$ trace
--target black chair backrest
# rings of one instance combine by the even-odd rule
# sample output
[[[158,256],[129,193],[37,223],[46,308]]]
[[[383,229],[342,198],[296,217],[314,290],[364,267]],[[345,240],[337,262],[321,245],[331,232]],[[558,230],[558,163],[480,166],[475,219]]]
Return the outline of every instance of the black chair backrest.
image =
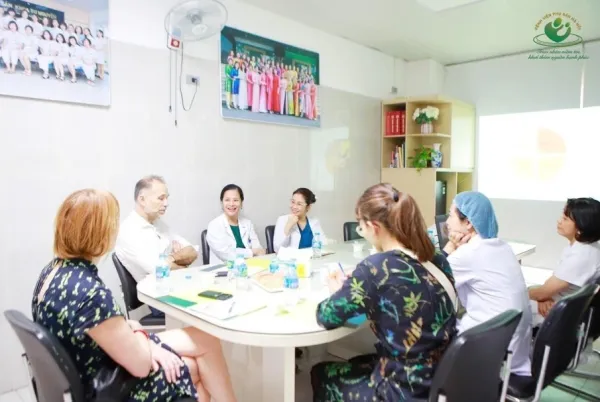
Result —
[[[116,253],[112,253],[112,259],[118,274],[121,284],[125,306],[128,311],[134,310],[138,308],[144,304],[139,301],[137,294],[137,284],[135,280],[129,272],[117,257]]]
[[[343,225],[343,231],[344,241],[358,240],[361,239],[361,238],[356,231],[356,229],[358,226],[358,222],[345,222]]]
[[[553,382],[555,378],[566,370],[576,353],[579,328],[585,313],[594,295],[595,285],[590,284],[583,287],[576,292],[557,301],[544,320],[536,336],[533,348],[532,359],[532,375],[536,380],[540,377],[545,347],[550,346],[550,353],[544,377],[544,387]]]
[[[84,390],[76,367],[68,353],[60,343],[48,330],[30,320],[21,312],[14,310],[8,310],[3,313],[18,337],[25,351],[35,380],[38,402],[62,402],[64,393],[70,392],[73,402],[84,402]]]
[[[267,253],[270,254],[275,253],[274,246],[274,235],[275,227],[274,225],[270,225],[265,227],[265,232],[267,247]]]
[[[442,251],[449,240],[448,231],[446,224],[447,218],[448,220],[448,215],[437,215],[435,218],[435,223],[438,239],[439,247]]]
[[[206,265],[210,263],[210,248],[207,241],[207,231],[206,229],[202,231],[201,236],[201,240],[202,254],[203,264]]]
[[[523,313],[515,310],[509,310],[458,335],[451,343],[445,352],[436,370],[430,390],[429,401],[438,401],[439,395],[444,395],[448,401],[473,402],[497,402],[499,398],[500,373],[510,342]]]

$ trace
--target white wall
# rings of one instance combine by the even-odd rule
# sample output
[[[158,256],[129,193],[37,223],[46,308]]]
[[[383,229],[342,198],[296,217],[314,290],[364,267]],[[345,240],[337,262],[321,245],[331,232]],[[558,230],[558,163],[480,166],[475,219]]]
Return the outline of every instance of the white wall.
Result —
[[[585,106],[597,106],[600,102],[600,63],[600,46],[594,44],[586,46],[586,52],[591,58],[585,62],[560,60],[556,61],[528,60],[528,54],[517,55],[451,66],[446,67],[446,74],[443,90],[444,94],[475,104],[478,116],[560,109],[580,107],[581,95],[581,73],[585,64],[586,88]],[[524,263],[530,266],[553,269],[557,263],[565,243],[564,239],[556,234],[555,224],[564,206],[564,202],[510,200],[492,199],[500,224],[500,235],[505,238],[529,242],[538,246],[535,254],[525,259]],[[597,135],[598,131],[590,128],[589,135]]]
[[[347,40],[298,23],[239,1],[229,0],[224,2],[227,7],[229,17],[227,25],[278,41],[320,53],[321,85],[342,90],[380,98],[388,96],[395,77],[393,57],[354,43]],[[125,2],[113,1],[110,13],[112,39],[147,47],[162,48],[166,45],[164,26],[165,15],[177,1],[169,0],[129,0]],[[219,35],[206,41],[186,46],[191,55],[210,60],[217,60]],[[400,66],[405,62],[397,60],[396,67]]]
[[[339,141],[328,134],[347,127],[352,151],[348,165],[335,175],[335,190],[351,195],[346,201],[338,192],[320,193],[315,212],[321,215],[330,236],[341,238],[341,225],[331,223],[352,218],[353,195],[379,178],[380,103],[376,98],[387,97],[392,86],[404,87],[403,62],[378,52],[298,24],[239,2],[227,1],[230,26],[319,52],[321,57],[322,86],[371,97],[328,95],[332,98],[324,102],[329,111],[322,131],[225,121],[220,118],[218,50],[218,38],[189,47],[191,55],[206,59],[186,58],[185,71],[202,75],[200,92],[191,113],[180,113],[179,127],[175,128],[168,112],[168,54],[163,23],[166,13],[178,0],[111,1],[110,28],[113,37],[111,67],[112,105],[109,109],[0,97],[0,113],[3,155],[0,161],[6,192],[0,203],[6,215],[0,228],[0,247],[5,263],[0,268],[5,278],[0,296],[0,310],[15,308],[28,313],[34,284],[41,269],[51,258],[53,218],[59,204],[70,191],[85,187],[108,188],[120,199],[123,217],[131,210],[133,185],[140,176],[153,173],[166,175],[172,196],[167,221],[180,233],[194,242],[199,242],[201,229],[219,212],[218,191],[227,182],[236,182],[246,189],[248,201],[244,207],[259,228],[272,223],[275,214],[285,213],[290,190],[311,181],[305,156],[315,154],[313,143]],[[0,318],[0,358],[4,363],[0,369],[0,393],[26,384],[19,358],[21,348],[5,321]],[[112,268],[104,266],[101,274],[114,292],[118,289],[118,280]],[[188,103],[191,96],[189,88],[183,88]],[[285,180],[285,186],[274,185],[275,180]],[[274,179],[273,170],[284,176]]]

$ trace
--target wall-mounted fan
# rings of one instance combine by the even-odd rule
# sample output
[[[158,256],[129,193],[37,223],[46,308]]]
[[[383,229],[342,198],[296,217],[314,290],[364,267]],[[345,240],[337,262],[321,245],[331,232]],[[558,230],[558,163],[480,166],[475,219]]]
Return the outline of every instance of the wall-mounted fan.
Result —
[[[182,83],[184,43],[206,39],[220,32],[226,23],[228,14],[225,6],[219,0],[187,0],[173,7],[165,18],[165,29],[168,35],[167,45],[172,51],[170,55],[170,82],[171,86],[169,111],[173,111],[173,79],[175,79],[175,89],[178,81],[184,111],[188,111],[192,107],[199,85],[198,78],[191,82],[195,84],[195,92],[188,108],[186,107],[183,98]],[[175,125],[177,125],[177,101],[175,101]],[[179,53],[180,59],[178,67],[177,53]],[[175,72],[173,75],[173,65],[175,65]]]

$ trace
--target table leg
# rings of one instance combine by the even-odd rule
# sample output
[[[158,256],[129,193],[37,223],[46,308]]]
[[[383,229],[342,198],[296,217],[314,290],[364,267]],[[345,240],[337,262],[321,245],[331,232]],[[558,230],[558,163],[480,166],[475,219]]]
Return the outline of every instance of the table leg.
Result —
[[[285,348],[263,348],[262,375],[263,396],[262,401],[269,401],[294,402],[295,398],[295,347],[287,347]]]

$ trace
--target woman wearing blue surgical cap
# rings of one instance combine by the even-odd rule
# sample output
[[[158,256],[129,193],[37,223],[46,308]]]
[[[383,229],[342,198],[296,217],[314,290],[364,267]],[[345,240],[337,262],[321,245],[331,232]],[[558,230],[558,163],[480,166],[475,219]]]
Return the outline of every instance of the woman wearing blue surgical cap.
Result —
[[[449,234],[449,241],[444,249],[453,272],[459,300],[467,312],[456,322],[459,333],[484,322],[507,310],[514,309],[523,312],[522,319],[514,334],[509,348],[513,353],[511,370],[514,375],[531,376],[530,359],[532,328],[532,318],[527,289],[520,265],[511,247],[506,243],[498,238],[498,226],[491,201],[481,192],[470,191],[458,194],[454,200],[446,223]]]

